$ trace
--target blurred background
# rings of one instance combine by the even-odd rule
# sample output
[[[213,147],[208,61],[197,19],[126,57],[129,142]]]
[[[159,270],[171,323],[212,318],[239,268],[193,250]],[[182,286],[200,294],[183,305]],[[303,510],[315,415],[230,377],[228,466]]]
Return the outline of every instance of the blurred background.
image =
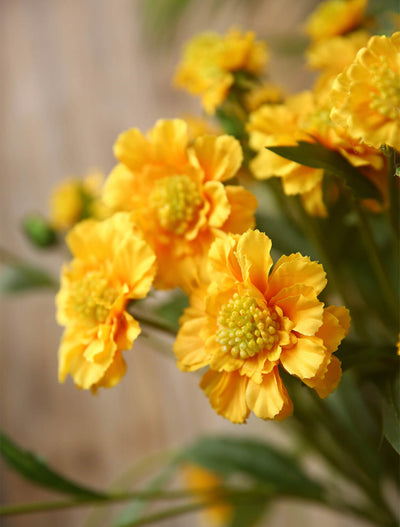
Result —
[[[138,127],[144,131],[152,127],[157,119],[178,117],[190,112],[200,115],[200,102],[170,87],[173,73],[180,58],[182,45],[199,31],[210,30],[224,32],[233,25],[256,31],[259,38],[265,38],[274,54],[270,69],[271,79],[281,84],[290,93],[310,86],[311,75],[303,70],[301,57],[302,23],[318,2],[314,0],[218,0],[194,0],[183,2],[129,0],[0,0],[1,110],[0,245],[38,265],[44,266],[57,276],[62,262],[67,257],[58,251],[40,251],[29,246],[21,231],[21,222],[25,214],[33,212],[47,213],[50,192],[59,181],[71,176],[83,176],[89,169],[96,168],[107,174],[115,164],[111,148],[118,134],[127,128]],[[85,484],[105,489],[129,466],[147,455],[186,444],[195,437],[216,432],[268,436],[278,441],[289,441],[284,425],[262,422],[252,417],[246,426],[236,426],[216,415],[198,386],[199,378],[196,374],[180,374],[172,360],[162,356],[140,339],[135,344],[133,351],[125,352],[129,372],[115,389],[101,391],[95,396],[76,389],[70,379],[61,386],[57,380],[57,352],[61,331],[55,321],[54,294],[44,291],[1,298],[0,318],[0,406],[1,428],[20,445],[41,455],[57,470]],[[326,511],[291,502],[276,506],[265,523],[269,527],[319,525],[343,527],[361,525]],[[88,509],[37,514],[1,520],[4,527],[82,525],[89,513]],[[29,485],[1,464],[1,496],[3,504],[48,499],[54,496]],[[181,17],[165,14],[165,4],[188,4]],[[197,516],[162,523],[166,526],[197,525]]]

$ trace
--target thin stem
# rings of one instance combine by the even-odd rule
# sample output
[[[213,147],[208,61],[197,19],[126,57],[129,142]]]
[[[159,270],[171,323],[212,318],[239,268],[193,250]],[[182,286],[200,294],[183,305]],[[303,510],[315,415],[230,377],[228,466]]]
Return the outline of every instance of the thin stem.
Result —
[[[399,244],[400,228],[399,204],[400,182],[400,178],[396,175],[397,163],[397,154],[396,150],[390,147],[387,147],[386,154],[388,162],[388,176],[389,198],[389,206],[388,213],[390,222],[393,230],[394,238],[397,248]]]
[[[360,230],[363,237],[368,254],[377,279],[385,296],[387,304],[393,311],[393,314],[397,321],[398,302],[393,292],[393,289],[388,280],[386,272],[382,264],[379,254],[379,249],[374,239],[371,229],[364,212],[361,206],[357,200],[350,196],[355,211],[356,211],[359,221]]]
[[[139,313],[134,309],[130,309],[129,311],[134,317],[138,322],[157,330],[161,331],[170,335],[176,338],[176,331],[167,324],[154,317],[147,315],[143,313]]]

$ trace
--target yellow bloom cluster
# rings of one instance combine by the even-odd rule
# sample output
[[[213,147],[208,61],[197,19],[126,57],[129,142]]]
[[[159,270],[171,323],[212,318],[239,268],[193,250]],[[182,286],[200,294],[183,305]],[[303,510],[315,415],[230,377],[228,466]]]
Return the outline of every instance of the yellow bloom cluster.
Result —
[[[104,190],[104,200],[112,209],[131,211],[135,221],[157,255],[158,269],[155,285],[160,288],[171,288],[179,286],[186,290],[191,287],[197,267],[202,267],[211,243],[221,232],[241,233],[254,225],[254,212],[258,203],[253,194],[238,185],[224,185],[224,182],[235,176],[242,162],[242,151],[239,143],[232,137],[225,135],[205,135],[197,137],[191,144],[188,139],[187,125],[183,120],[159,120],[146,138],[137,128],[130,130],[120,135],[115,145],[115,154],[120,162],[107,179]]]
[[[226,235],[214,241],[209,254],[209,279],[202,282],[192,294],[190,307],[184,313],[174,349],[180,370],[190,371],[209,366],[200,384],[217,413],[236,423],[244,423],[251,411],[263,419],[283,419],[292,413],[292,402],[279,374],[280,368],[299,378],[308,386],[316,390],[320,397],[326,397],[338,384],[341,374],[340,362],[333,354],[348,331],[350,323],[348,311],[343,307],[325,306],[317,297],[326,286],[326,277],[321,265],[298,253],[280,257],[270,273],[273,262],[270,255],[271,241],[266,235],[257,231],[249,231],[241,235]]]
[[[255,40],[254,32],[243,33],[237,29],[233,29],[223,36],[211,32],[202,34],[191,40],[186,47],[182,61],[177,69],[174,81],[177,86],[186,90],[190,93],[196,95],[201,95],[203,107],[208,114],[213,114],[218,106],[225,100],[231,87],[235,83],[234,74],[238,72],[244,72],[251,75],[257,76],[265,69],[268,59],[266,44]]]
[[[347,129],[351,135],[376,148],[386,143],[400,151],[400,32],[396,32],[390,37],[380,36],[373,36],[358,53],[354,62],[343,71],[335,80],[332,90],[332,98],[333,106],[331,114],[332,120]]]
[[[121,352],[130,349],[134,341],[140,333],[139,323],[127,312],[127,305],[130,300],[145,297],[150,289],[155,273],[155,256],[152,250],[144,241],[128,213],[119,213],[104,221],[85,220],[72,229],[67,237],[67,242],[74,258],[70,266],[62,268],[61,287],[56,299],[57,305],[57,320],[61,325],[66,326],[59,352],[59,379],[62,383],[69,373],[78,387],[95,391],[99,387],[112,387],[121,380],[126,368]]]

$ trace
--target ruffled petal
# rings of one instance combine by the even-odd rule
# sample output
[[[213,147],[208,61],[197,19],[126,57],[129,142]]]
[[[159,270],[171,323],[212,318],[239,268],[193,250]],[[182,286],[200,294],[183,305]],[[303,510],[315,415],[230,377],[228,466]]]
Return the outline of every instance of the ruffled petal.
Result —
[[[309,257],[304,257],[299,252],[288,256],[284,255],[279,258],[274,267],[269,278],[267,298],[270,299],[279,293],[280,290],[295,285],[302,284],[312,288],[316,296],[324,289],[327,282],[326,278],[326,274],[321,264],[315,261],[311,261]]]
[[[301,379],[310,379],[314,378],[324,371],[330,359],[330,355],[324,346],[322,340],[314,337],[309,338],[303,337],[298,339],[295,346],[287,350],[283,350],[280,357],[280,361],[283,366],[291,375],[295,375]]]
[[[237,244],[236,253],[239,264],[241,268],[244,281],[249,281],[262,293],[266,292],[268,281],[268,274],[273,262],[270,253],[272,244],[270,239],[263,233],[257,230],[253,231],[250,230],[241,236]]]
[[[302,334],[310,336],[314,336],[322,324],[323,312],[324,311],[323,304],[315,297],[306,296],[298,291],[303,288],[300,286],[291,286],[293,287],[286,289],[293,294],[280,298],[274,297],[273,301],[281,308],[285,316],[287,316],[294,324],[292,330]]]
[[[212,370],[208,370],[202,379],[200,386],[208,397],[212,406],[216,412],[234,423],[241,423],[245,422],[250,412],[246,402],[246,389],[248,381],[246,377],[242,377],[237,372],[229,373],[220,373]]]
[[[316,334],[316,336],[322,339],[327,350],[331,353],[336,351],[340,343],[347,334],[350,327],[350,316],[349,311],[344,307],[330,306],[324,309],[323,318],[323,323]]]
[[[261,384],[257,384],[249,380],[246,392],[246,400],[249,407],[257,416],[263,419],[271,419],[282,420],[289,416],[293,410],[292,402],[282,381],[279,375],[277,366],[272,372],[263,376],[263,380]]]
[[[201,335],[207,320],[205,316],[199,316],[191,318],[186,318],[179,331],[173,347],[174,353],[178,360],[177,367],[183,371],[191,371],[196,370],[205,366],[208,364],[208,357],[205,351],[205,344]]]
[[[134,176],[131,170],[127,168],[124,164],[120,163],[113,168],[105,182],[103,190],[103,199],[106,205],[117,210],[132,210],[135,205],[135,181]]]
[[[117,159],[127,167],[134,172],[141,169],[142,166],[147,162],[151,154],[151,147],[148,140],[143,135],[139,129],[136,128],[125,131],[119,135],[115,144],[114,145],[114,154]]]
[[[176,167],[182,167],[188,164],[187,147],[188,143],[187,126],[186,122],[180,119],[172,120],[158,120],[155,125],[148,134],[149,139],[152,145],[152,155],[153,161],[157,163],[162,162]]]
[[[205,183],[203,192],[210,204],[210,210],[208,214],[208,223],[210,227],[221,228],[222,226],[228,218],[231,212],[231,208],[223,184],[217,181],[210,181]]]
[[[227,185],[225,188],[226,195],[229,202],[231,211],[227,221],[223,224],[222,228],[225,232],[238,233],[240,234],[249,229],[254,228],[255,224],[254,214],[257,208],[258,204],[257,200],[253,193],[242,188],[244,187]]]
[[[318,394],[320,398],[324,398],[334,391],[338,385],[340,381],[342,373],[341,364],[337,357],[333,356],[328,364],[324,375],[311,380],[304,380],[305,384],[306,384],[310,387],[315,389]]]
[[[205,135],[196,139],[193,146],[193,152],[195,156],[195,161],[191,153],[192,162],[199,165],[204,172],[205,181],[223,181],[233,178],[240,167],[243,159],[242,150],[238,141],[232,137],[227,135],[218,136]]]

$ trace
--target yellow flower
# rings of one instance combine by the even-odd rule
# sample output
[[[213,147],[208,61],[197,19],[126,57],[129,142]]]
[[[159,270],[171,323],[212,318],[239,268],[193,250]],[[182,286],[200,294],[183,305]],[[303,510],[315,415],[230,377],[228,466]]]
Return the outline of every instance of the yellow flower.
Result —
[[[253,195],[240,186],[223,185],[225,181],[235,176],[242,162],[242,152],[239,142],[229,136],[200,136],[189,144],[186,123],[181,120],[160,120],[145,138],[137,128],[130,130],[120,135],[115,145],[115,154],[120,162],[112,172],[105,184],[104,197],[106,203],[117,210],[131,211],[146,240],[157,254],[158,272],[155,285],[160,288],[172,288],[178,286],[189,289],[196,266],[201,265],[213,240],[223,231],[241,233],[254,225],[254,213],[257,203]]]
[[[330,38],[337,35],[341,35],[357,28],[363,21],[367,4],[367,0],[327,0],[319,5],[311,15],[307,21],[305,28],[305,32],[312,41],[316,41]]]
[[[323,170],[307,167],[281,157],[265,148],[271,146],[295,146],[299,140],[312,141],[309,135],[299,127],[299,121],[309,115],[314,106],[312,94],[305,92],[287,98],[284,104],[270,104],[264,105],[250,115],[247,128],[249,132],[249,146],[258,153],[250,163],[250,168],[256,179],[267,179],[274,176],[281,177],[284,192],[288,195],[301,194],[305,200],[311,191],[322,184]],[[319,215],[326,215],[326,210],[321,201],[320,206],[309,208],[322,214]],[[317,194],[313,193],[313,203]]]
[[[50,198],[50,221],[54,229],[61,231],[68,230],[79,221],[86,218],[91,217],[98,219],[103,219],[109,215],[107,208],[100,198],[100,194],[101,188],[104,178],[103,174],[97,171],[90,171],[83,179],[77,178],[71,178],[64,181],[55,188]]]
[[[259,75],[266,66],[268,59],[266,44],[262,42],[256,42],[254,33],[249,31],[244,33],[236,29],[231,29],[227,34],[222,36],[216,33],[209,32],[198,35],[186,45],[182,61],[177,69],[174,80],[175,85],[186,90],[193,95],[201,95],[203,107],[208,114],[213,114],[218,106],[225,100],[231,87],[235,83],[234,72],[244,72],[254,76]]]
[[[271,241],[265,234],[250,230],[242,235],[227,235],[216,240],[209,251],[209,283],[205,282],[192,294],[190,306],[184,312],[174,349],[180,370],[190,371],[209,366],[200,384],[216,412],[235,423],[244,423],[251,410],[262,419],[284,419],[292,413],[292,403],[280,376],[280,368],[299,378],[308,386],[316,390],[320,397],[325,397],[336,388],[341,376],[340,362],[333,354],[348,331],[350,323],[348,311],[343,307],[325,306],[317,297],[326,285],[325,273],[321,265],[298,253],[280,257],[270,273],[273,263],[270,255]]]
[[[273,104],[282,103],[284,99],[284,95],[283,91],[281,87],[275,84],[269,83],[263,83],[256,86],[245,94],[243,100],[246,109],[249,113],[254,111],[264,104]]]
[[[332,88],[332,98],[333,108],[331,114],[332,120],[347,129],[348,133],[374,147],[378,148],[384,143],[400,151],[400,32],[396,32],[390,38],[383,36],[373,36],[365,47],[358,51],[355,61],[342,72],[336,79]]]
[[[307,62],[310,69],[322,71],[317,80],[313,90],[315,92],[330,89],[335,77],[344,70],[344,68],[351,64],[354,60],[358,51],[367,44],[371,34],[360,30],[344,36],[336,36],[326,40],[317,41],[310,46],[306,53]]]
[[[86,220],[76,225],[67,235],[67,242],[74,257],[70,266],[62,268],[61,287],[56,299],[58,323],[66,327],[59,351],[59,379],[62,383],[68,374],[72,376],[76,385],[80,388],[96,390],[99,386],[110,387],[118,383],[125,372],[125,363],[121,352],[130,349],[133,342],[140,333],[139,324],[126,310],[129,300],[142,298],[146,296],[151,286],[155,272],[155,255],[139,234],[128,213],[117,213],[105,221]]]
[[[216,473],[197,465],[187,464],[183,466],[183,474],[185,479],[186,485],[189,490],[198,491],[199,495],[199,500],[205,500],[214,499],[219,502],[204,510],[204,515],[205,525],[218,527],[227,525],[232,515],[232,505],[219,499],[224,497],[218,487],[223,486],[223,481]]]

